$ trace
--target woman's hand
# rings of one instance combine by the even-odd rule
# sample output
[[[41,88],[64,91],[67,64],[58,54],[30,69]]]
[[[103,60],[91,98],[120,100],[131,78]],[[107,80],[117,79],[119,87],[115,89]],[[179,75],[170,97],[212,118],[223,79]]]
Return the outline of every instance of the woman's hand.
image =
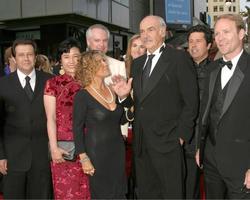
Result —
[[[63,154],[68,155],[68,152],[63,149],[57,147],[57,148],[52,149],[51,152],[52,161],[56,163],[60,163],[65,162],[64,157],[63,159]]]

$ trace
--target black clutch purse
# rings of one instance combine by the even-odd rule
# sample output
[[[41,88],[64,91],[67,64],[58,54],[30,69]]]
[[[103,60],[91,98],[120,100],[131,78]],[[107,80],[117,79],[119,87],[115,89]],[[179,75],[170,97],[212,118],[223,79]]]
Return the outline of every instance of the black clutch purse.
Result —
[[[75,146],[74,141],[57,141],[57,143],[58,147],[68,152],[68,155],[64,154],[63,153],[63,158],[66,160],[71,161],[75,161],[77,157],[77,155],[75,153]]]

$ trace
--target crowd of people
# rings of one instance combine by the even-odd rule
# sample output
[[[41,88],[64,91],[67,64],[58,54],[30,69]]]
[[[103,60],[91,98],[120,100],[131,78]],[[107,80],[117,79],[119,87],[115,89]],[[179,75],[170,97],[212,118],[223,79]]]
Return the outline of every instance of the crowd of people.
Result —
[[[247,106],[250,101],[250,57],[242,46],[246,32],[244,22],[239,15],[225,14],[218,17],[214,27],[214,34],[206,25],[197,25],[190,28],[187,35],[188,48],[184,50],[175,49],[165,42],[167,25],[161,17],[153,15],[147,16],[142,19],[139,26],[140,33],[130,37],[124,61],[117,60],[107,55],[110,32],[103,24],[91,25],[86,32],[87,51],[82,52],[78,41],[73,38],[67,38],[59,44],[57,55],[58,65],[53,69],[46,55],[38,54],[37,43],[28,39],[18,39],[6,50],[4,60],[5,64],[0,81],[0,171],[2,175],[2,190],[4,199],[169,199],[201,199],[200,186],[201,176],[204,176],[205,198],[210,199],[250,199],[250,111]],[[215,44],[222,56],[214,61],[209,51]],[[130,171],[126,173],[126,165],[129,161]],[[129,136],[132,127],[132,140],[127,141]],[[131,154],[127,160],[125,154],[129,152]]]

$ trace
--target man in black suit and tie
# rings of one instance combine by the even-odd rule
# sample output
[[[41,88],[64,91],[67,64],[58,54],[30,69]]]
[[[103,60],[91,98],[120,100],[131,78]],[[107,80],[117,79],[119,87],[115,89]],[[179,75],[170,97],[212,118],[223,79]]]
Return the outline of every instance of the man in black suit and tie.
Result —
[[[143,199],[162,199],[183,198],[184,173],[182,145],[184,141],[188,142],[193,132],[194,120],[196,116],[198,108],[198,92],[195,72],[192,66],[191,60],[184,52],[170,48],[164,42],[166,34],[166,25],[163,19],[157,16],[147,16],[140,22],[140,32],[141,38],[147,50],[147,54],[135,59],[132,65],[133,91],[133,101],[130,96],[123,100],[128,95],[131,88],[132,78],[127,83],[119,77],[113,77],[114,84],[113,88],[122,101],[123,105],[128,106],[133,103],[135,107],[135,118],[133,126],[134,139],[133,142],[135,154],[136,175],[138,190],[138,198]]]
[[[14,57],[17,64],[17,71],[12,73],[8,76],[0,78],[0,171],[4,176],[3,180],[4,182],[3,194],[5,199],[36,199],[40,198],[45,199],[51,198],[51,181],[48,154],[48,139],[46,125],[46,118],[43,100],[43,92],[45,83],[52,75],[35,70],[34,67],[36,58],[37,48],[36,44],[30,40],[15,40],[12,47]]]
[[[200,167],[203,163],[205,182],[205,191],[207,199],[221,199],[228,198],[233,199],[250,198],[250,108],[249,104],[250,100],[250,57],[243,49],[243,42],[245,35],[245,25],[240,15],[226,14],[218,17],[214,27],[215,41],[219,49],[223,56],[223,58],[212,63],[211,66],[214,70],[210,74],[207,81],[207,87],[204,92],[204,96],[201,107],[200,128],[201,140],[200,149],[197,153],[197,162]]]

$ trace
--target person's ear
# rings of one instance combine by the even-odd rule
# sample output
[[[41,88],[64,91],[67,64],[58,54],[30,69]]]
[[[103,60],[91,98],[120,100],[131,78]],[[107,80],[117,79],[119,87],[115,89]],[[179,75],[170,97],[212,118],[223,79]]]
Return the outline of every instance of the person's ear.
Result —
[[[89,50],[90,43],[89,38],[86,38],[87,47]]]
[[[162,37],[165,37],[166,35],[166,29],[163,27],[160,28],[160,33]]]
[[[207,51],[208,50],[211,48],[212,44],[213,43],[208,43],[207,47]]]
[[[240,41],[241,40],[243,40],[246,34],[245,30],[244,29],[240,29],[239,34]]]

